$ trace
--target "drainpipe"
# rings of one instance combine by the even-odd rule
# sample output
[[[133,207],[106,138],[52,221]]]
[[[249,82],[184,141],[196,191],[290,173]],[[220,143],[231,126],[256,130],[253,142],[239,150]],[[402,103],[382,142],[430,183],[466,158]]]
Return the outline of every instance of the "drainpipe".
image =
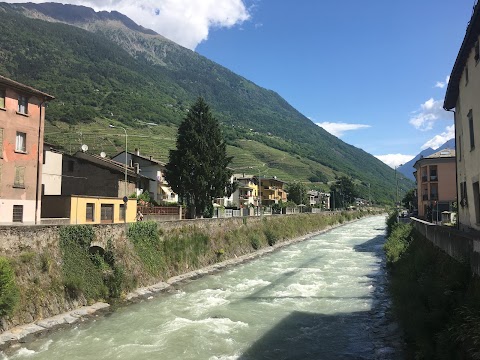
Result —
[[[454,110],[449,110],[444,108],[445,111],[451,112],[454,114],[454,118],[455,138],[455,155],[456,159],[455,163],[456,185],[457,205],[457,215],[456,228],[458,229],[460,228],[459,215],[460,204],[459,203],[458,180],[458,171],[457,164],[458,158],[457,158],[459,151],[458,153],[458,148],[459,144],[457,144],[457,136],[456,115],[456,111]],[[438,214],[438,209],[437,211],[437,216]]]
[[[45,97],[39,106],[40,108],[39,126],[38,129],[37,156],[37,165],[36,184],[35,209],[35,224],[38,224],[38,220],[37,215],[38,215],[39,191],[39,186],[41,189],[40,178],[40,150],[41,136],[42,114],[42,107],[46,102]]]

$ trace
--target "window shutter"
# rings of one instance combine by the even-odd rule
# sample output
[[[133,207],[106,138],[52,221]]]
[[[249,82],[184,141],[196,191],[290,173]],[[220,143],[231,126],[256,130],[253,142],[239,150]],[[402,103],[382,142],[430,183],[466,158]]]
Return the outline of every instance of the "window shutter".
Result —
[[[5,108],[5,90],[1,89],[0,90],[0,108]]]
[[[24,188],[25,186],[24,182],[25,172],[25,167],[16,167],[15,177],[14,186],[17,187]]]

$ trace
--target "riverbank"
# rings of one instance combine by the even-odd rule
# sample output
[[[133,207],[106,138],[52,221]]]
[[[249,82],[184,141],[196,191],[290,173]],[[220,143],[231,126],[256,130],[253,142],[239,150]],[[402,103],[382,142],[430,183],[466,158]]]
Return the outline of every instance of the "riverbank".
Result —
[[[480,321],[480,278],[472,273],[468,264],[456,261],[424,237],[410,225],[400,224],[393,226],[385,247],[389,271],[390,292],[392,296],[394,313],[403,331],[406,345],[406,358],[439,359],[475,359],[480,357],[479,327]]]
[[[191,259],[185,263],[185,256],[179,256],[184,262],[182,267],[188,269],[190,264],[196,263],[199,268],[189,271],[179,271],[171,276],[160,281],[150,281],[156,285],[150,286],[141,286],[125,295],[122,300],[127,302],[149,297],[156,293],[167,289],[171,286],[180,282],[195,278],[244,262],[271,252],[288,245],[304,240],[322,232],[328,231],[336,225],[341,225],[347,221],[369,215],[369,213],[345,213],[320,217],[309,215],[305,215],[290,217],[275,217],[260,220],[263,227],[259,229],[265,234],[263,239],[259,234],[258,226],[254,227],[257,231],[246,237],[249,246],[230,246],[228,232],[222,231],[223,237],[217,236],[210,239],[209,253],[214,255],[213,259],[218,262],[204,266],[199,265],[212,260],[212,256],[208,259]],[[83,321],[100,310],[105,311],[110,306],[106,303],[102,302],[89,306],[78,306],[59,315],[31,322],[27,325],[16,326],[6,331],[0,335],[0,347],[4,348],[15,343],[26,341],[36,334],[42,333],[72,323]],[[125,253],[121,253],[126,249],[117,242],[117,246],[114,252],[118,263],[123,260],[122,265],[126,267],[129,265],[128,258]],[[278,237],[278,234],[272,233],[272,229],[275,225],[288,236],[297,231],[304,233],[309,230],[309,234],[296,237],[292,239]],[[229,229],[235,232],[237,240],[241,240],[242,236],[249,233],[248,224],[242,223],[241,228]],[[178,228],[171,230],[178,235],[179,231],[185,234],[196,234],[194,238],[198,240],[199,230],[197,226],[192,229]],[[286,226],[295,223],[306,226],[302,229],[290,228]],[[140,267],[142,261],[141,255],[137,255],[135,266]],[[204,230],[210,229],[209,237],[213,236],[211,227],[207,226]],[[205,256],[205,251],[197,253],[197,257]],[[317,231],[311,231],[315,226],[324,228]],[[236,245],[245,245],[245,241],[237,241]],[[164,232],[162,242],[167,240]],[[144,275],[143,279],[154,278]],[[128,245],[127,238],[122,245]],[[220,257],[229,257],[223,261]],[[167,264],[162,264],[164,268],[168,268]],[[177,236],[175,241],[180,241]],[[148,274],[149,270],[143,271]]]

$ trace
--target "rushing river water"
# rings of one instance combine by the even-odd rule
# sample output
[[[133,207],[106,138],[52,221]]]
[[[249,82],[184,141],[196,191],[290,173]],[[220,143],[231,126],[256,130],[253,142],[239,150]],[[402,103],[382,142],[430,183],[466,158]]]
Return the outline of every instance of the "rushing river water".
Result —
[[[401,344],[397,326],[388,317],[390,303],[385,288],[385,273],[382,249],[384,238],[384,217],[378,216],[352,223],[242,265],[177,286],[169,292],[139,303],[120,308],[108,316],[58,332],[0,355],[0,359],[135,359],[243,359],[401,359]]]

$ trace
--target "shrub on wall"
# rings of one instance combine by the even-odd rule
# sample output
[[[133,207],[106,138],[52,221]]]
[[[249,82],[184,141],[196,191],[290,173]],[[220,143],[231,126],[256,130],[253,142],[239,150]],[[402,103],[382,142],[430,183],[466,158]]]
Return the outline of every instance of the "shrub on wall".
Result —
[[[162,245],[158,228],[156,222],[150,221],[144,221],[131,224],[128,229],[127,236],[134,246],[135,251],[146,268],[151,275],[158,276],[164,268],[163,253]]]
[[[19,301],[19,291],[17,286],[15,282],[15,275],[12,267],[8,259],[0,256],[0,318],[11,315]]]
[[[74,226],[67,226],[60,229],[60,247],[62,252],[63,264],[62,268],[63,282],[66,292],[71,298],[77,298],[83,294],[88,299],[98,300],[113,297],[119,297],[123,288],[124,273],[123,269],[115,264],[114,252],[111,240],[107,243],[107,248],[105,253],[95,253],[91,254],[89,250],[91,243],[95,238],[95,234],[92,226],[86,225],[76,225]]]

